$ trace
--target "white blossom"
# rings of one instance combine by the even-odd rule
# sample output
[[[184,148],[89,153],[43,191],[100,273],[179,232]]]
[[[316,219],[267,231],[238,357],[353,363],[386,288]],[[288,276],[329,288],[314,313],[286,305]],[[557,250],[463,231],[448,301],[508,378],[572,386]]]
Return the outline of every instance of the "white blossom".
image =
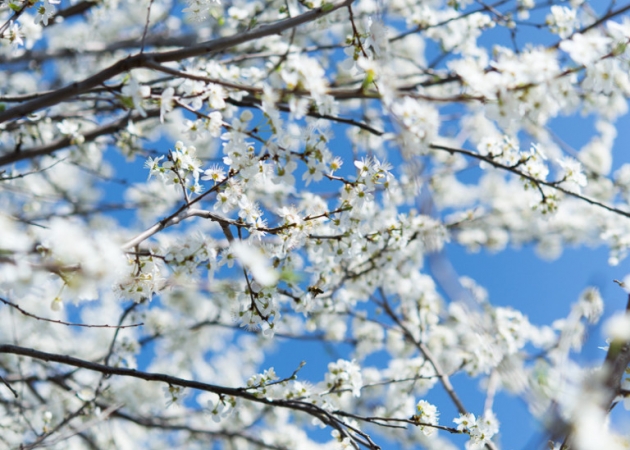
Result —
[[[425,425],[420,425],[420,429],[425,435],[429,436],[435,432],[435,428],[428,425],[438,425],[438,420],[439,414],[437,410],[436,406],[431,404],[425,400],[420,400],[416,406],[416,412],[415,417],[418,422]]]
[[[628,316],[622,309],[630,279],[618,280],[621,290],[587,287],[573,300],[569,293],[585,281],[577,277],[553,276],[553,286],[541,282],[534,267],[519,266],[524,258],[555,259],[571,248],[570,258],[590,258],[590,248],[606,249],[609,264],[622,266],[630,250],[630,165],[622,141],[630,93],[630,21],[622,4],[609,8],[589,0],[497,2],[485,8],[471,0],[340,1],[312,0],[282,2],[198,0],[102,1],[14,0],[0,7],[0,384],[2,442],[8,449],[43,445],[82,448],[218,448],[262,447],[313,450],[366,447],[454,449],[513,448],[515,437],[501,428],[516,401],[525,404],[521,435],[549,430],[550,447],[618,449],[630,446],[622,428],[630,383],[623,349],[630,338]],[[598,358],[583,357],[587,337],[607,352]],[[461,411],[452,428],[439,423],[447,412]],[[496,264],[513,273],[506,279]]]
[[[243,266],[251,270],[254,279],[264,286],[274,285],[278,280],[279,275],[277,271],[273,269],[269,261],[260,249],[242,242],[234,242],[232,245],[232,252]]]
[[[326,385],[330,392],[336,392],[349,389],[354,397],[359,397],[361,394],[361,389],[363,384],[360,369],[358,365],[354,360],[350,361],[340,359],[333,363],[329,363],[328,368],[328,372],[325,379]]]
[[[550,8],[551,14],[547,18],[547,22],[550,26],[551,31],[557,34],[563,39],[569,37],[573,31],[580,24],[577,20],[577,10],[566,7],[566,6],[555,5]]]

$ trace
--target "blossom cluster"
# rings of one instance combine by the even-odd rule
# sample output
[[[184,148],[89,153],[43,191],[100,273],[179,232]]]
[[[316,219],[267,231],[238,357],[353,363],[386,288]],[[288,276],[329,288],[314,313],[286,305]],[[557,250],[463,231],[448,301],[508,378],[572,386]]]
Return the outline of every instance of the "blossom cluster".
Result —
[[[382,437],[406,447],[451,448],[456,433],[468,435],[467,449],[511,447],[510,436],[500,434],[496,394],[527,403],[532,416],[542,422],[577,448],[621,448],[629,440],[605,418],[627,392],[627,369],[619,356],[630,339],[627,314],[617,313],[602,326],[607,368],[595,370],[576,355],[604,313],[604,300],[596,288],[586,288],[565,314],[544,324],[482,284],[457,272],[448,258],[454,245],[473,252],[532,247],[541,258],[556,259],[567,246],[607,247],[611,264],[619,266],[630,250],[630,166],[614,152],[630,96],[630,23],[623,6],[575,0],[558,4],[521,0],[485,6],[472,1],[366,0],[247,1],[191,0],[96,1],[14,0],[0,4],[0,376],[0,424],[8,447],[65,446],[69,448],[215,447],[220,448],[377,448]],[[593,134],[587,140],[558,126],[564,117]],[[483,391],[484,404],[459,394],[462,388]],[[310,426],[329,427],[330,442],[323,442]],[[445,389],[448,404],[433,403],[438,389]],[[519,30],[529,25],[539,36],[531,39]],[[564,293],[548,292],[555,302],[567,301]],[[303,360],[316,370],[302,376]]]
[[[453,421],[457,424],[457,430],[466,432],[470,436],[470,440],[466,444],[466,450],[477,450],[483,448],[499,430],[499,423],[492,411],[486,411],[483,416],[477,417],[473,414],[459,415],[461,416]]]

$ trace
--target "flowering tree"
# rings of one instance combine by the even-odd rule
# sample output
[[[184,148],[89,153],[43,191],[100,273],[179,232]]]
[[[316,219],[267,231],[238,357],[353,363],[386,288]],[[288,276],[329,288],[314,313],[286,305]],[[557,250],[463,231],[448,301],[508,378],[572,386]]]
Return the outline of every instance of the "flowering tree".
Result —
[[[478,0],[185,0],[8,0],[0,2],[0,189],[0,441],[5,448],[236,448],[240,449],[379,448],[395,445],[442,449],[465,445],[467,449],[500,448],[500,418],[492,411],[496,392],[505,391],[528,404],[554,448],[626,448],[630,443],[606,422],[609,411],[629,393],[623,376],[630,360],[630,318],[620,313],[605,325],[610,347],[600,367],[581,367],[575,360],[589,325],[598,321],[604,305],[596,288],[586,290],[565,318],[547,326],[534,326],[517,309],[494,306],[481,286],[446,269],[445,244],[500,251],[512,245],[535,244],[541,256],[556,257],[565,244],[608,245],[611,265],[625,258],[630,241],[630,164],[611,169],[616,119],[625,113],[630,92],[630,20],[617,2],[498,0],[491,4]],[[308,340],[332,350],[319,379],[305,379],[299,369],[279,374],[267,362],[270,352]],[[581,113],[595,117],[597,134],[579,151],[564,144],[549,125],[552,119]],[[452,377],[483,387],[485,402],[464,403]],[[444,392],[444,404],[434,403],[434,392]],[[379,354],[379,364],[365,362]]]

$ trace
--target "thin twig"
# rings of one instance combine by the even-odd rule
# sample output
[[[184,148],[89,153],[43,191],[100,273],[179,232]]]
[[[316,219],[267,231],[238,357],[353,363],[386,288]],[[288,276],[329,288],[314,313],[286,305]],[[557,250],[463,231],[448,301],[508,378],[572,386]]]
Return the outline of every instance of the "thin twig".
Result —
[[[90,328],[127,328],[138,327],[144,325],[144,323],[139,323],[127,325],[87,324],[76,323],[46,318],[30,313],[19,306],[3,298],[0,298],[0,302],[1,302],[17,310],[22,314],[29,317],[33,318],[37,320],[69,326],[83,327]]]
[[[140,53],[142,54],[144,51],[145,45],[145,41],[149,26],[150,20],[150,16],[151,10],[154,0],[150,0],[149,4],[147,8],[147,13],[145,25],[142,36],[141,43]]]
[[[428,146],[432,149],[447,151],[451,153],[456,153],[465,155],[485,162],[497,168],[502,169],[520,176],[532,182],[536,185],[543,185],[554,189],[565,194],[584,201],[592,205],[597,206],[606,210],[626,217],[630,217],[630,212],[619,209],[605,204],[596,200],[571,191],[561,187],[557,181],[553,182],[542,180],[520,171],[516,167],[505,165],[489,157],[464,149],[444,146],[442,145],[432,144]]]

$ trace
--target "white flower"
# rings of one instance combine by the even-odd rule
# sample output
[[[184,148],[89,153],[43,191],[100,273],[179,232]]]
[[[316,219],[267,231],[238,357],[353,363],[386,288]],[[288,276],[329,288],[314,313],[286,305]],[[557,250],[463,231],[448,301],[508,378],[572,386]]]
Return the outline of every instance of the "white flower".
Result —
[[[182,11],[189,16],[193,21],[201,21],[205,19],[212,13],[214,5],[218,5],[222,4],[220,0],[188,0],[188,6]]]
[[[223,419],[229,417],[234,411],[237,404],[235,399],[233,397],[221,396],[215,396],[217,394],[203,393],[207,395],[199,396],[204,399],[209,396],[216,397],[216,400],[213,398],[207,400],[207,406],[206,410],[212,415],[212,420],[217,423]]]
[[[275,184],[284,184],[288,186],[295,186],[295,178],[292,174],[297,167],[297,163],[293,160],[289,160],[284,166],[277,164],[277,176],[273,180]]]
[[[614,315],[605,322],[603,328],[603,332],[607,339],[613,341],[619,341],[624,342],[630,340],[630,316],[626,313],[619,313]]]
[[[565,6],[554,5],[550,7],[551,14],[547,16],[546,21],[553,33],[557,34],[563,39],[568,37],[579,24],[577,17],[577,10],[569,8]]]
[[[164,171],[160,168],[160,162],[164,157],[165,156],[160,156],[155,158],[151,157],[148,157],[146,162],[145,163],[144,167],[149,169],[149,174],[147,179],[150,179],[154,174],[162,175]]]
[[[328,363],[328,372],[325,377],[325,381],[328,388],[331,392],[336,392],[347,389],[351,390],[353,397],[360,397],[360,392],[363,385],[362,378],[359,365],[357,364],[355,360],[349,361],[340,359],[335,363]]]
[[[363,158],[362,160],[353,162],[355,166],[359,171],[358,176],[361,177],[366,177],[370,174],[371,168],[371,163],[369,158]]]
[[[24,35],[20,30],[20,25],[12,20],[9,23],[8,33],[7,37],[11,43],[14,50],[19,46],[24,45],[23,39]]]
[[[245,220],[246,223],[254,223],[261,217],[262,213],[260,209],[256,203],[251,201],[247,196],[244,196],[239,199],[238,205],[239,207],[239,217]]]
[[[37,13],[35,17],[34,23],[36,24],[43,23],[43,25],[47,26],[50,18],[55,15],[56,9],[52,4],[58,4],[60,0],[44,0],[44,4],[39,6],[37,9]]]
[[[307,186],[313,181],[320,181],[323,177],[326,170],[326,166],[321,162],[311,158],[307,165],[307,169],[302,176],[302,180],[305,181],[305,185]]]
[[[416,406],[416,413],[413,419],[422,424],[438,425],[438,421],[439,413],[436,406],[430,403],[425,400],[420,400]],[[432,427],[423,425],[419,425],[420,430],[427,436],[428,436],[434,433],[436,429]]]
[[[57,297],[54,298],[50,306],[51,310],[56,311],[60,311],[63,307],[63,302],[61,298],[57,296]]]
[[[626,16],[624,16],[621,23],[610,21],[606,22],[606,27],[607,27],[615,42],[619,44],[626,44],[630,36],[630,19]]]
[[[200,178],[203,180],[212,180],[215,184],[220,182],[225,179],[225,172],[223,168],[216,164],[215,163],[212,167],[204,171],[204,175]]]
[[[208,103],[211,108],[220,110],[225,109],[226,105],[225,100],[224,100],[227,96],[223,87],[217,84],[210,84],[205,94],[208,98]]]
[[[353,188],[355,189],[351,198],[351,205],[360,208],[358,209],[363,209],[367,205],[373,202],[373,196],[367,189],[365,185],[358,185]]]
[[[232,252],[242,266],[250,270],[255,280],[264,286],[271,286],[276,284],[279,278],[279,273],[272,267],[268,258],[263,253],[261,248],[240,241],[236,241],[231,244]]]
[[[340,169],[343,164],[343,160],[339,157],[337,156],[331,161],[329,165],[331,174]]]
[[[55,218],[49,222],[47,229],[40,230],[42,241],[50,258],[61,266],[72,266],[79,265],[81,270],[64,275],[64,298],[71,296],[80,300],[98,298],[98,289],[102,286],[108,286],[118,274],[119,269],[123,269],[125,262],[113,236],[103,233],[93,232],[79,221],[70,221],[59,218]]]
[[[363,45],[368,48],[370,47],[374,50],[375,56],[380,57],[387,55],[389,47],[389,43],[387,35],[387,29],[381,21],[369,19],[369,29],[370,35]]]
[[[430,143],[438,133],[440,121],[438,112],[434,105],[408,97],[404,97],[403,101],[398,101],[392,106],[392,110],[396,118],[401,122],[408,134],[412,135],[413,145],[409,145],[410,149],[414,146],[413,151],[421,153],[426,151],[426,144]]]
[[[576,306],[581,316],[587,319],[592,324],[596,323],[601,316],[604,310],[604,305],[603,300],[598,289],[591,286],[583,291]]]
[[[173,106],[173,95],[175,91],[173,87],[167,87],[162,93],[160,100],[160,122],[164,123],[164,117],[166,113],[172,110]]]
[[[499,424],[493,412],[491,411],[486,411],[482,417],[477,418],[472,414],[459,415],[461,416],[453,420],[457,425],[457,430],[469,433],[470,439],[466,444],[466,450],[479,450],[485,446],[499,430]]]
[[[223,118],[221,112],[217,111],[214,111],[208,115],[210,119],[206,122],[206,128],[210,133],[211,136],[215,137],[219,137],[221,134],[223,123]]]
[[[538,144],[532,144],[529,152],[522,152],[521,159],[525,160],[523,167],[524,172],[539,180],[546,180],[549,173],[549,169],[546,163],[546,156],[540,148]]]
[[[556,160],[560,166],[561,170],[559,175],[561,179],[563,187],[569,191],[579,193],[581,192],[581,187],[587,186],[587,180],[586,176],[583,172],[581,163],[574,159],[569,157],[563,157]]]
[[[594,62],[608,52],[609,44],[613,41],[609,38],[593,32],[585,34],[577,33],[569,40],[565,40],[560,43],[560,49],[568,53],[569,55],[576,63],[587,66]]]
[[[164,393],[164,394],[167,399],[167,407],[173,405],[171,404],[176,404],[181,403],[184,397],[184,392],[185,388],[180,386],[175,386],[170,384],[162,388]]]
[[[457,425],[457,431],[466,431],[476,426],[476,419],[474,414],[469,413],[467,414],[462,414],[457,418],[452,421]]]
[[[139,84],[135,78],[131,77],[128,83],[122,89],[122,93],[123,95],[132,99],[134,106],[140,113],[144,117],[148,116],[146,112],[142,106],[142,99],[150,96],[150,88],[151,87]]]

